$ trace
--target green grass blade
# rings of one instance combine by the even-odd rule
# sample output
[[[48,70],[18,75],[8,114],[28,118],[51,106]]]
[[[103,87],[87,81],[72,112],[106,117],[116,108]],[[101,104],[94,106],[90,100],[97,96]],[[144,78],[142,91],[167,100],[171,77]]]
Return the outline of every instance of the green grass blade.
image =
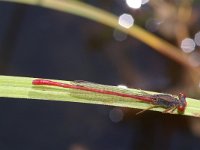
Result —
[[[153,105],[146,103],[132,99],[115,96],[103,94],[100,94],[92,92],[85,92],[75,89],[69,89],[57,87],[43,86],[38,86],[32,85],[32,82],[34,78],[24,77],[2,76],[0,76],[0,97],[20,98],[24,98],[27,100],[32,99],[56,101],[75,102],[91,104],[97,104],[115,106],[133,108],[141,109],[145,109]],[[200,117],[200,101],[194,99],[188,98],[187,97],[187,102],[188,104],[184,114],[183,115]],[[142,90],[133,89],[126,89],[136,93],[137,93]],[[161,111],[161,112],[165,109],[161,108],[155,108],[154,111]],[[108,86],[107,88],[115,90],[119,87],[117,87],[113,86],[113,87]],[[61,81],[59,82],[63,82],[71,84],[71,82],[69,81]],[[177,114],[176,110],[173,114]]]

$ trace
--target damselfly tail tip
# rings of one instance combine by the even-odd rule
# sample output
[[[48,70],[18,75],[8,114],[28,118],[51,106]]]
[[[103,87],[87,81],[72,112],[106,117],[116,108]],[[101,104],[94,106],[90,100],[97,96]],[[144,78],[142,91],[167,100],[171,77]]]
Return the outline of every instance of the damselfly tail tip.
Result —
[[[39,79],[34,79],[32,82],[33,85],[43,85],[52,86],[56,86],[63,87],[64,86],[63,83],[56,82],[51,80],[46,79],[42,79],[38,78]]]
[[[43,81],[45,80],[41,79],[34,79],[32,82],[33,85],[39,85],[43,84]]]

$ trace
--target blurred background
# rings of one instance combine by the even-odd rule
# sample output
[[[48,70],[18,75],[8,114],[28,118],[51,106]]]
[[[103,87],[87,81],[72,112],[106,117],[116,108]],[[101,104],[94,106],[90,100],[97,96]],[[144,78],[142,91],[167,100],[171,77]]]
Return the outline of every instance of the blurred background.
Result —
[[[95,82],[103,84],[116,85],[122,84],[134,88],[170,93],[176,94],[181,91],[185,92],[188,97],[199,98],[199,76],[198,72],[200,63],[200,22],[200,1],[194,0],[106,0],[84,0],[80,1],[110,12],[119,17],[119,25],[125,28],[130,28],[136,24],[145,30],[174,45],[179,48],[179,53],[186,55],[189,59],[195,73],[174,59],[168,57],[156,51],[152,48],[141,41],[118,30],[84,18],[70,14],[41,7],[24,5],[4,2],[0,2],[0,74],[3,75],[37,77],[67,80],[83,80]],[[0,150],[32,150],[39,149],[52,150],[56,149],[65,150],[133,150],[154,149],[175,150],[200,149],[200,120],[195,118],[148,111],[140,115],[135,115],[139,110],[115,107],[96,105],[62,102],[54,102],[30,100],[16,99],[0,98]],[[42,0],[37,2],[42,4]]]

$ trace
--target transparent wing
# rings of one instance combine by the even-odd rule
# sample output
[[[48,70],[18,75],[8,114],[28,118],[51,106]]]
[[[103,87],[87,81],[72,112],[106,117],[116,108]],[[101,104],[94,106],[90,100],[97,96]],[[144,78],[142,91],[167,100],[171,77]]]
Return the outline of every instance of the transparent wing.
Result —
[[[156,100],[160,100],[168,102],[173,102],[179,100],[173,96],[174,95],[168,94],[150,94],[146,92],[139,89],[140,90],[133,90],[129,88],[126,89],[115,86],[105,85],[100,84],[92,82],[90,82],[82,80],[76,80],[71,84],[74,84],[78,86],[80,86],[92,88],[101,90],[105,90],[115,92],[126,94],[139,96],[148,98]]]
[[[126,94],[133,95],[142,96],[149,97],[149,98],[153,95],[148,93],[147,93],[139,89],[138,90],[134,90],[129,88],[124,88],[116,86],[106,85],[104,85],[92,82],[81,80],[76,80],[71,83],[79,86],[81,86],[91,88],[93,88],[101,90],[105,90],[115,92]]]

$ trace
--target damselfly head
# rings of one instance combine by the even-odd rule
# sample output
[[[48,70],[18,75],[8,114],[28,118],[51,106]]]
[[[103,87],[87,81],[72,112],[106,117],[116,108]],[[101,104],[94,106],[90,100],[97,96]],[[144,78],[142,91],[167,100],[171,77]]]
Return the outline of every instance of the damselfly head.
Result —
[[[183,93],[179,93],[179,99],[184,98],[186,98],[186,95]]]
[[[179,112],[184,112],[185,108],[187,105],[186,99],[186,95],[182,93],[179,93],[179,97],[178,95],[180,103],[178,107],[177,108]]]

